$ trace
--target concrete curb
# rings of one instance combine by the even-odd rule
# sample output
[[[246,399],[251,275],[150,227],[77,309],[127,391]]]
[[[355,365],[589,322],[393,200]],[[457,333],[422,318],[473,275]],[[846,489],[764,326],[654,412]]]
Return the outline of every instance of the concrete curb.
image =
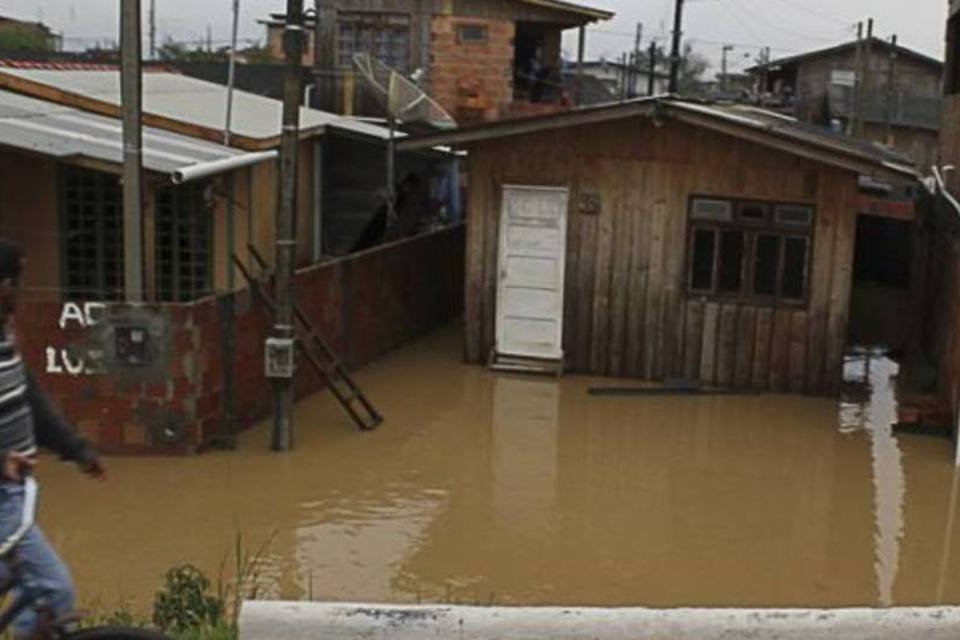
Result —
[[[725,640],[745,639],[754,640],[867,640],[917,638],[928,640],[954,640],[960,636],[960,607],[868,609],[677,609],[534,607],[395,606],[370,604],[245,601],[240,616],[240,640],[425,640],[433,638],[448,640]]]

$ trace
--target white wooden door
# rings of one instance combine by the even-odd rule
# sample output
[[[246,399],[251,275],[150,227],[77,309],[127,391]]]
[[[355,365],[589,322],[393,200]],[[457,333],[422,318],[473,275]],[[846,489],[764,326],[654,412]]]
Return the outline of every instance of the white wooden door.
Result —
[[[562,361],[562,331],[568,190],[563,188],[524,186],[504,186],[500,229],[496,332],[496,350],[498,355],[524,357]]]

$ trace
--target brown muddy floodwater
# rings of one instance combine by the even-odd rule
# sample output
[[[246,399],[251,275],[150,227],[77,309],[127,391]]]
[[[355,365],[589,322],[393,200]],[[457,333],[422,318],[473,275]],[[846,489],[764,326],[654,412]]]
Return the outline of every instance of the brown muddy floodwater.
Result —
[[[388,421],[375,433],[356,433],[327,393],[316,396],[298,406],[296,450],[287,456],[269,452],[266,424],[243,435],[238,450],[188,458],[112,458],[107,484],[90,483],[51,459],[44,460],[42,522],[72,566],[84,604],[105,610],[123,603],[139,611],[147,608],[166,568],[189,561],[215,574],[241,532],[248,549],[273,536],[260,577],[267,596],[398,602],[432,601],[506,604],[812,606],[960,603],[960,525],[952,520],[958,497],[948,440],[892,434],[891,362],[874,362],[869,372],[875,386],[862,403],[779,395],[707,397],[590,397],[588,386],[616,382],[571,376],[559,380],[501,375],[460,363],[458,330],[452,326],[363,369],[359,378]]]

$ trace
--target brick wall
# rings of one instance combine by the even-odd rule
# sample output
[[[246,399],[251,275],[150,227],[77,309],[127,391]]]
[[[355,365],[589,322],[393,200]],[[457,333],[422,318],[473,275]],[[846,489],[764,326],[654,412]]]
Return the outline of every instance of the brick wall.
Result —
[[[231,297],[210,298],[190,305],[147,305],[139,308],[24,300],[16,316],[18,341],[31,369],[68,418],[106,453],[192,453],[223,431],[227,417],[232,414],[234,429],[242,429],[270,415],[271,389],[263,374],[262,346],[270,325],[270,317],[246,290]],[[296,293],[301,307],[352,368],[361,367],[406,341],[458,316],[462,308],[464,228],[455,227],[390,244],[298,272]],[[124,366],[113,351],[115,331],[130,324],[145,328],[149,335],[151,365],[139,367]],[[300,396],[322,389],[322,381],[303,360],[298,365],[296,388]]]
[[[440,15],[433,18],[431,32],[431,76],[433,97],[462,124],[480,120],[497,119],[513,99],[513,71],[515,26],[513,22],[502,20],[457,17]],[[481,25],[486,27],[487,41],[481,44],[460,44],[456,27],[460,24]]]

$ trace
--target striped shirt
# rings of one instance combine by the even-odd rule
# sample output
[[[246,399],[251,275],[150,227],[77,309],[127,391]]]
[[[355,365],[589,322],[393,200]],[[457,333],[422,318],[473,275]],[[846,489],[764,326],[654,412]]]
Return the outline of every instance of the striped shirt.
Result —
[[[27,454],[33,454],[39,446],[53,450],[66,460],[72,460],[82,463],[90,462],[96,458],[96,452],[86,440],[78,435],[51,404],[27,369],[16,347],[14,335],[0,327],[0,458],[12,451]]]
[[[28,395],[30,383],[24,362],[17,350],[11,334],[0,334],[0,452],[15,451],[21,453],[32,454],[37,450],[34,423],[34,416]]]

